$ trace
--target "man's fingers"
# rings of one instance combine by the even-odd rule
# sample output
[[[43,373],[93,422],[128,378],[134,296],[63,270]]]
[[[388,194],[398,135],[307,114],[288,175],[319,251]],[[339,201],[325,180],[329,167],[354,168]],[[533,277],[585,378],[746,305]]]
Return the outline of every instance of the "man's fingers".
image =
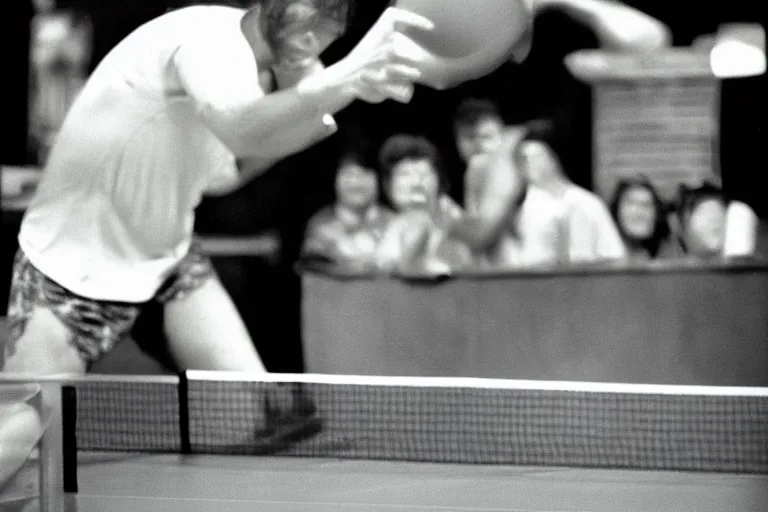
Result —
[[[376,87],[369,84],[367,84],[363,81],[358,88],[356,94],[357,98],[368,103],[376,104],[381,103],[387,99],[386,95]]]
[[[377,103],[389,99],[402,103],[409,103],[414,95],[414,87],[411,83],[381,82],[376,83],[366,82],[363,86],[360,92],[359,97],[365,101],[372,103]]]
[[[402,103],[409,103],[413,97],[414,91],[413,85],[409,84],[389,84],[383,88],[388,97],[395,101]]]
[[[435,27],[434,22],[423,16],[410,11],[394,7],[390,7],[389,10],[395,24],[395,28],[399,31],[409,28],[416,28],[428,31],[432,31]]]
[[[404,64],[392,64],[380,68],[367,71],[361,74],[360,80],[368,86],[379,87],[396,84],[403,84],[410,85],[414,82],[421,76],[421,71],[414,67]]]
[[[390,56],[398,61],[417,66],[424,64],[432,59],[432,55],[426,50],[407,36],[397,33],[392,38],[390,49]]]
[[[404,64],[394,64],[387,67],[387,78],[389,81],[402,82],[412,82],[418,80],[422,74],[420,70],[412,66]]]
[[[363,72],[360,76],[360,80],[366,85],[372,87],[377,87],[387,82],[388,80],[388,73],[385,67],[380,67],[382,68],[368,70]]]
[[[425,17],[410,11],[395,7],[390,7],[385,11],[384,15],[393,21],[396,30],[400,31],[409,28],[416,28],[429,31],[433,30],[435,26],[432,21]]]

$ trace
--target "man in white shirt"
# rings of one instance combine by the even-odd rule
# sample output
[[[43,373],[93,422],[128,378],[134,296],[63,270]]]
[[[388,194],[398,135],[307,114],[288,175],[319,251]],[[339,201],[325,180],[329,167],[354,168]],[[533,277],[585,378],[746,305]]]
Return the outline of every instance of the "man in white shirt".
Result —
[[[626,257],[626,250],[616,225],[607,206],[599,196],[571,182],[564,170],[556,149],[557,144],[552,127],[546,122],[530,123],[528,132],[518,146],[516,152],[517,162],[531,188],[540,190],[550,197],[553,202],[551,210],[556,211],[563,225],[562,242],[567,249],[567,263],[586,263],[621,260]]]
[[[336,131],[332,115],[356,99],[376,103],[389,99],[410,102],[423,51],[401,32],[408,27],[433,28],[428,19],[394,8],[387,9],[368,33],[345,58],[324,70],[318,55],[344,32],[351,0],[254,0],[250,8],[195,6],[169,12],[141,26],[121,42],[99,64],[71,108],[50,155],[37,192],[22,223],[9,303],[9,337],[2,350],[5,371],[31,373],[85,372],[129,331],[142,307],[154,299],[164,304],[166,331],[174,361],[182,369],[266,371],[234,305],[209,263],[193,246],[194,210],[204,194],[231,192],[284,157],[307,148]]]

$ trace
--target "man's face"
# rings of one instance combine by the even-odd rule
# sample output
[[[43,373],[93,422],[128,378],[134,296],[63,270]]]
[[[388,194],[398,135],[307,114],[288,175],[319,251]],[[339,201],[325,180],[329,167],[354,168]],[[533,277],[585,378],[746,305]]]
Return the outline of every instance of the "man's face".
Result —
[[[391,173],[390,194],[393,205],[398,211],[405,211],[417,209],[431,209],[436,203],[439,195],[440,185],[438,173],[429,159],[404,159],[394,166]]]
[[[536,141],[525,141],[520,144],[518,152],[519,160],[520,165],[528,182],[534,185],[540,186],[546,183],[552,176],[556,175],[557,164],[548,146],[542,142]]]
[[[493,117],[483,117],[475,125],[465,126],[458,126],[456,130],[456,143],[459,154],[465,163],[469,162],[476,155],[495,151],[503,143],[504,130],[504,126],[501,121]]]
[[[283,10],[275,15],[274,19],[267,16],[265,33],[274,55],[276,65],[284,67],[303,68],[318,60],[321,54],[345,32],[345,23],[319,10],[314,0],[296,0],[286,4]]]

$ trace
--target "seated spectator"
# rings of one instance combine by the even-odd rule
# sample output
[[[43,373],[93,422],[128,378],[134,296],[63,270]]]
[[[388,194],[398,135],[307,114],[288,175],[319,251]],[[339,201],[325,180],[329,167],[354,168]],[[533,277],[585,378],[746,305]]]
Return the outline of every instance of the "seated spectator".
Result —
[[[613,260],[623,260],[627,254],[617,227],[606,205],[599,196],[573,183],[566,175],[557,152],[558,145],[552,125],[544,121],[529,124],[528,132],[517,147],[518,161],[531,188],[543,191],[556,201],[558,213],[563,215],[565,224],[563,236],[567,237],[567,260],[571,263],[584,263]]]
[[[387,139],[380,150],[379,161],[384,174],[385,189],[397,215],[387,229],[379,251],[378,260],[379,268],[386,271],[409,271],[446,272],[465,267],[471,262],[471,256],[467,247],[447,237],[445,230],[449,224],[462,216],[462,210],[446,193],[447,183],[443,174],[438,149],[424,137],[399,134]]]
[[[380,187],[377,174],[371,165],[367,165],[363,155],[350,151],[343,155],[340,160],[335,179],[336,202],[317,212],[309,221],[302,250],[302,258],[307,259],[321,259],[349,269],[368,270],[375,268],[375,256],[383,234],[394,214],[390,209],[378,203]]]
[[[718,188],[710,184],[706,184],[691,190],[685,186],[681,187],[678,209],[679,235],[685,254],[696,258],[707,259],[715,259],[723,256],[725,243],[726,220],[728,201]]]
[[[677,218],[679,223],[679,238],[686,255],[699,259],[713,259],[735,257],[747,257],[755,255],[757,223],[756,214],[746,205],[728,198],[718,186],[707,183],[695,188],[681,187]]]
[[[610,209],[627,251],[627,256],[629,260],[643,261],[676,256],[680,254],[674,245],[667,216],[668,211],[657,190],[648,179],[642,177],[622,180],[617,187]]]

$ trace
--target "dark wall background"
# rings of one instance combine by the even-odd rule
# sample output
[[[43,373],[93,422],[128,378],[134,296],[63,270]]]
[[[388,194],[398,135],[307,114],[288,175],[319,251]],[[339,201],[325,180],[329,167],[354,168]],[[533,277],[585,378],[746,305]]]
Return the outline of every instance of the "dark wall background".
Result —
[[[461,173],[454,154],[450,126],[452,111],[459,100],[468,95],[487,97],[497,100],[510,124],[541,116],[554,118],[568,141],[565,151],[566,164],[575,182],[591,187],[591,89],[573,78],[564,67],[563,57],[578,49],[596,47],[596,39],[588,30],[553,12],[536,19],[534,47],[528,59],[521,66],[505,65],[489,76],[449,91],[418,90],[413,102],[407,106],[391,103],[380,105],[354,104],[339,114],[340,134],[279,164],[274,169],[231,197],[205,200],[198,210],[198,230],[207,233],[245,234],[277,228],[284,244],[280,263],[220,261],[225,284],[230,288],[271,371],[298,371],[302,368],[300,330],[300,281],[291,268],[301,242],[304,226],[311,214],[332,200],[336,148],[350,140],[368,143],[373,149],[387,136],[397,130],[425,134],[444,149],[454,197],[461,200]],[[721,159],[725,186],[732,195],[751,204],[764,219],[768,213],[763,196],[767,183],[764,158],[766,76],[723,82],[722,100]],[[26,162],[28,40],[32,0],[15,0],[3,6],[3,35],[10,50],[3,74],[11,91],[4,108],[6,129],[0,161],[6,165]],[[673,30],[675,45],[689,45],[697,35],[714,32],[719,24],[734,21],[759,21],[759,1],[739,0],[716,4],[687,0],[668,2],[633,0],[627,2],[666,22]],[[144,22],[175,6],[191,3],[216,3],[184,0],[64,0],[60,5],[72,5],[90,14],[94,28],[94,65],[123,37]],[[358,15],[348,34],[330,48],[324,57],[329,64],[346,54],[387,4],[388,0],[359,0]],[[5,222],[3,244],[15,235]]]

